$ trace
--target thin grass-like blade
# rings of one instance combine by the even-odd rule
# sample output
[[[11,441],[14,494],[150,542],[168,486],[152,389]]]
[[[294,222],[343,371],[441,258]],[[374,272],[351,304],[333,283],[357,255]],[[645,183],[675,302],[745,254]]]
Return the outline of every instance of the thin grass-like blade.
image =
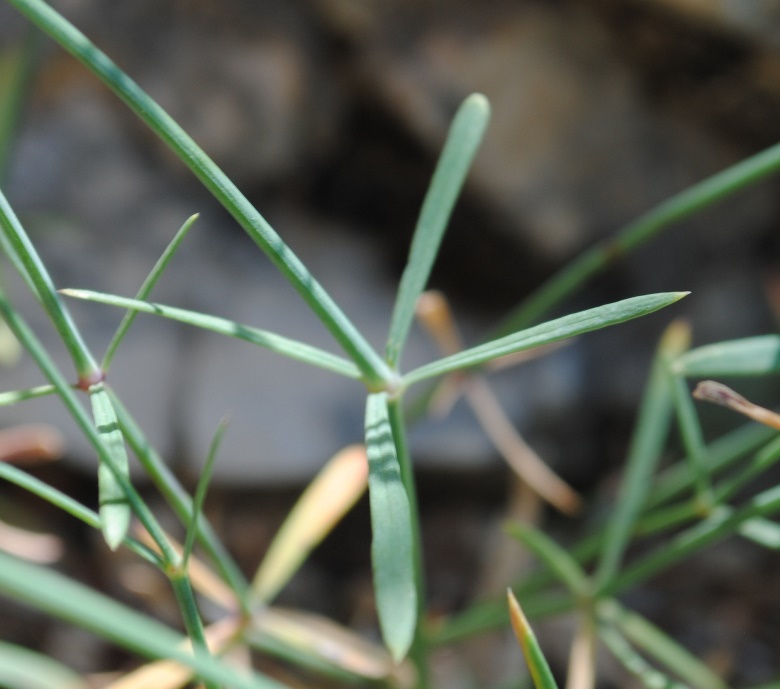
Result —
[[[694,689],[728,689],[727,684],[705,664],[699,660],[678,643],[642,616],[625,608],[612,598],[598,605],[598,617],[615,625],[626,638],[626,639],[690,685]]]
[[[520,645],[526,660],[527,665],[536,689],[559,689],[531,627],[520,605],[512,591],[508,588],[507,595],[510,619],[515,635]]]
[[[16,645],[0,641],[0,686],[10,689],[88,689],[88,685],[79,675],[60,663],[47,656]]]
[[[287,583],[312,551],[351,508],[366,489],[368,474],[366,453],[363,446],[351,446],[337,453],[325,466],[315,479],[306,489],[290,512],[270,546],[253,580],[252,595],[255,600],[268,604]]]
[[[688,292],[674,292],[647,295],[628,299],[573,314],[539,325],[464,351],[423,366],[404,375],[402,379],[403,384],[407,386],[422,380],[457,370],[479,365],[497,357],[551,343],[620,323],[651,313],[674,303],[688,294]]]
[[[398,363],[413,319],[416,303],[427,282],[451,214],[472,162],[481,141],[490,117],[490,105],[482,94],[472,94],[463,102],[454,119],[423,204],[414,235],[407,264],[400,283],[391,321],[385,357],[393,367]]]
[[[200,215],[195,213],[187,219],[177,232],[149,273],[136,295],[136,299],[143,300],[147,298],[165,270],[191,228]],[[108,372],[111,363],[118,347],[124,338],[136,317],[138,312],[130,309],[123,318],[106,350],[101,367],[104,373]]]
[[[356,379],[360,378],[360,373],[355,365],[340,357],[303,343],[226,319],[179,308],[86,290],[65,289],[60,292],[70,297],[102,303],[160,316],[249,342],[286,356]]]
[[[681,356],[674,363],[675,370],[688,377],[755,376],[780,373],[780,335],[765,335],[721,342],[692,349]]]
[[[368,396],[366,411],[366,447],[369,470],[369,492],[373,540],[372,545],[372,556],[376,602],[382,636],[394,659],[398,662],[407,654],[413,640],[417,621],[418,604],[416,590],[410,505],[401,477],[399,464],[389,417],[387,394],[375,393]]]
[[[57,390],[53,385],[42,385],[22,390],[0,393],[0,406],[9,406],[25,400],[56,394]]]
[[[199,523],[208,487],[212,476],[217,454],[227,428],[227,422],[224,418],[220,423],[211,442],[205,463],[198,482],[192,504],[192,518],[188,528],[182,555],[182,568],[185,572],[197,536]]]
[[[101,525],[105,540],[112,550],[116,550],[122,542],[127,534],[132,513],[127,497],[112,470],[101,461],[98,468],[98,479]],[[113,458],[115,466],[129,482],[129,464],[123,436],[118,424],[116,413],[104,384],[102,382],[88,388],[93,411],[95,426],[107,450]]]
[[[91,631],[128,649],[150,658],[175,660],[193,669],[202,678],[236,689],[283,689],[284,685],[261,675],[239,672],[220,661],[204,655],[194,655],[185,649],[186,640],[180,634],[148,617],[55,572],[19,561],[0,551],[0,591],[16,601]]]
[[[641,405],[636,427],[632,435],[625,475],[620,487],[617,505],[606,529],[606,537],[595,576],[597,583],[604,584],[616,574],[635,525],[651,489],[651,481],[661,455],[671,422],[672,402],[667,369],[669,362],[687,348],[689,340],[689,328],[678,322],[669,327],[661,339]]]

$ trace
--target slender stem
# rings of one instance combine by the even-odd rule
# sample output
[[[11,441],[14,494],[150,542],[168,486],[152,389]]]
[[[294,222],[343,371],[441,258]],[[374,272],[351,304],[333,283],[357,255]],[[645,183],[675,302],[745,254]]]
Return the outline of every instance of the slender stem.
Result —
[[[384,389],[394,377],[389,367],[371,346],[265,219],[227,176],[162,108],[100,50],[63,17],[41,0],[8,0],[11,4],[88,68],[170,147],[178,157],[237,221],[298,292],[360,369],[370,390]]]
[[[211,654],[207,644],[204,628],[189,578],[183,570],[178,570],[169,575],[169,578],[182,614],[186,631],[192,642],[194,654],[209,658]],[[219,689],[219,685],[210,680],[204,680],[204,686],[208,689]]]
[[[519,330],[535,323],[544,314],[557,305],[593,276],[610,266],[629,252],[657,235],[665,228],[767,177],[780,171],[780,143],[765,150],[703,180],[666,200],[624,227],[612,238],[596,244],[548,280],[521,303],[519,307],[507,316],[487,340]]]
[[[417,592],[418,618],[414,639],[410,651],[410,656],[417,666],[418,674],[418,689],[427,689],[430,685],[428,662],[428,644],[424,630],[425,588],[424,565],[420,516],[413,468],[407,440],[401,399],[393,399],[388,404],[389,417],[397,454],[402,479],[409,503],[413,538],[413,559],[415,570],[415,580]]]

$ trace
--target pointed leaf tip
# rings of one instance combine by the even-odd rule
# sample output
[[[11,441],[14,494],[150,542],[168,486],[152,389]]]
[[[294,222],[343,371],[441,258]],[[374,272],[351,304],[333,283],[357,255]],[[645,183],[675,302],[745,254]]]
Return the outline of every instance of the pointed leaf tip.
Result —
[[[541,650],[531,627],[510,587],[507,592],[507,598],[512,628],[524,654],[534,685],[538,689],[559,689],[547,662]]]

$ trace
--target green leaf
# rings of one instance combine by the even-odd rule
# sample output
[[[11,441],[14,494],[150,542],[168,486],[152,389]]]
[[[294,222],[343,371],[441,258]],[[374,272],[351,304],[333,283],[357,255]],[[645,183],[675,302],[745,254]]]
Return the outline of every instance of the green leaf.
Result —
[[[173,630],[150,618],[55,572],[41,567],[22,562],[0,551],[0,591],[16,601],[89,630],[130,650],[150,658],[173,660],[194,669],[202,678],[236,689],[281,689],[285,686],[268,678],[239,671],[222,662],[202,654],[194,655],[186,649],[186,639]]]
[[[297,360],[335,372],[354,379],[360,378],[360,372],[354,364],[342,358],[306,344],[226,319],[179,308],[87,290],[65,289],[60,292],[67,296],[120,307],[151,314],[192,325],[217,333],[243,340]]]
[[[616,324],[651,313],[674,303],[688,294],[688,292],[674,292],[647,295],[628,299],[562,317],[464,351],[423,366],[404,375],[402,379],[402,385],[407,386],[425,379],[458,370],[479,365],[495,358],[516,352],[551,343]]]
[[[366,411],[366,447],[369,466],[369,492],[373,540],[372,545],[372,557],[377,610],[383,639],[397,663],[405,657],[413,641],[417,622],[417,600],[413,554],[413,540],[409,502],[402,482],[397,455],[389,418],[387,394],[375,393],[368,396]]]
[[[470,167],[481,141],[490,117],[490,105],[482,94],[472,94],[463,102],[454,119],[423,204],[414,235],[407,264],[400,283],[391,322],[386,351],[387,360],[393,367],[398,363],[413,319],[416,302],[427,282],[451,214]]]
[[[136,295],[136,299],[145,300],[149,295],[191,228],[200,215],[195,213],[185,221],[155,264]],[[119,345],[124,338],[136,317],[138,312],[130,309],[125,315],[107,348],[102,363],[102,372],[107,373],[114,355]]]
[[[766,335],[722,342],[696,348],[682,355],[674,364],[675,370],[688,377],[701,377],[714,378],[724,376],[757,376],[780,373],[780,335]]]
[[[112,470],[101,461],[98,470],[99,499],[102,528],[105,540],[112,550],[116,550],[125,538],[129,528],[132,512],[126,495]],[[103,382],[89,387],[89,392],[96,428],[106,448],[112,457],[116,468],[120,471],[123,477],[129,481],[129,464],[123,436],[119,427],[116,412]]]
[[[667,370],[668,361],[687,348],[689,331],[679,324],[673,324],[666,331],[660,342],[643,398],[636,427],[632,435],[625,474],[620,487],[617,505],[606,529],[606,535],[594,580],[601,584],[607,582],[616,574],[638,518],[652,487],[652,478],[661,455],[671,422],[672,401]]]
[[[67,667],[47,656],[16,645],[0,641],[0,686],[10,689],[88,689],[88,684],[77,674]]]
[[[57,390],[53,385],[42,385],[22,390],[0,393],[0,406],[9,406],[25,400],[56,394]]]
[[[209,448],[206,461],[200,475],[192,503],[192,517],[187,532],[182,554],[182,570],[187,572],[187,564],[195,542],[207,491],[212,476],[217,454],[228,425],[224,418],[220,423],[215,433]]]
[[[559,689],[531,627],[519,603],[510,589],[506,589],[511,623],[516,637],[524,654],[534,685],[538,689]]]

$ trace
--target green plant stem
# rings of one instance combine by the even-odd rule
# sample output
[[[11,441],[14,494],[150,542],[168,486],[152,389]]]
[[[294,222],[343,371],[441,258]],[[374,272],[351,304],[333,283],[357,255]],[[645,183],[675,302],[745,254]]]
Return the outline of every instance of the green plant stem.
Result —
[[[192,588],[190,580],[185,571],[181,569],[170,574],[169,579],[181,610],[186,631],[192,642],[194,654],[209,658],[211,655],[206,639],[203,625]],[[219,685],[209,680],[204,680],[205,689],[219,689]]]
[[[388,407],[390,423],[399,463],[402,482],[406,492],[409,505],[413,538],[413,558],[417,594],[418,616],[414,639],[410,651],[410,655],[418,669],[418,689],[426,689],[430,686],[427,641],[424,629],[424,616],[426,596],[423,551],[421,539],[421,525],[414,473],[411,457],[409,452],[401,398],[389,401]]]
[[[536,290],[502,321],[486,340],[492,339],[532,325],[542,316],[560,303],[594,275],[610,266],[626,254],[657,235],[665,228],[767,177],[780,171],[780,144],[776,144],[700,182],[669,198],[621,229],[614,237],[598,243],[575,259]]]
[[[183,524],[190,524],[193,508],[192,500],[157,452],[148,441],[137,423],[118,397],[112,393],[112,400],[120,426],[126,440],[149,477]],[[238,598],[243,612],[249,613],[249,586],[240,569],[215,533],[203,514],[197,524],[197,541]]]
[[[17,9],[96,75],[107,86],[144,122],[163,140],[234,218],[293,286],[363,373],[367,386],[373,390],[385,389],[396,377],[393,372],[269,224],[225,174],[166,112],[79,31],[63,17],[41,0],[7,0]]]

